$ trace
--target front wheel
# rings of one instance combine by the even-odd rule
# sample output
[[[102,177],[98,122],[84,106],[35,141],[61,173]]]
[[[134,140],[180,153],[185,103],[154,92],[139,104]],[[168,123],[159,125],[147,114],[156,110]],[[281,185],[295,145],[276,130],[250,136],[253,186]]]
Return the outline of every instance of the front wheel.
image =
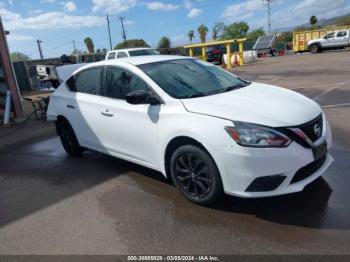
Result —
[[[221,178],[218,170],[214,161],[209,154],[199,147],[191,145],[184,145],[175,150],[170,161],[170,170],[173,181],[176,186],[186,198],[196,203],[203,205],[208,205],[214,202],[222,194],[223,190]]]
[[[316,53],[320,52],[320,48],[319,45],[315,44],[312,44],[309,48],[311,52],[312,53]]]

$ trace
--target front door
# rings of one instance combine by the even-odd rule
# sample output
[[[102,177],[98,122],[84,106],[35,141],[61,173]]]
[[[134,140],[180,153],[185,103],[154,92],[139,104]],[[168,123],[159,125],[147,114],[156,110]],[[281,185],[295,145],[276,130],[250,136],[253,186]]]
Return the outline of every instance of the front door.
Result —
[[[335,33],[333,32],[328,34],[327,34],[321,42],[323,47],[330,47],[334,45],[335,37]]]
[[[145,90],[149,89],[148,85],[140,78],[126,69],[115,67],[106,67],[106,88],[105,97],[103,103],[103,112],[107,113],[102,122],[108,137],[108,150],[112,153],[122,156],[127,159],[139,161],[152,167],[156,167],[157,131],[157,124],[161,105],[151,105],[147,104],[133,105],[126,102],[126,94],[133,91],[140,90]]]

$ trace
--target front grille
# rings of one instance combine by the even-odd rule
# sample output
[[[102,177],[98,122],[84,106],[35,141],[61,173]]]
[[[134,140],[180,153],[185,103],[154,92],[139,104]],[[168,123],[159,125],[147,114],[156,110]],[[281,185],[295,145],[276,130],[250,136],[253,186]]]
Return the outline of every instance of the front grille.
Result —
[[[321,113],[318,117],[311,121],[302,125],[298,126],[312,142],[314,142],[322,136],[323,130],[323,124],[322,115]],[[318,125],[320,129],[320,131],[318,135],[315,131],[315,125]]]
[[[291,184],[298,182],[307,178],[314,174],[315,172],[321,168],[324,163],[326,159],[326,155],[318,160],[314,161],[298,170],[294,176],[291,181]]]
[[[305,140],[304,140],[295,133],[292,129],[299,129],[313,142],[317,141],[322,135],[323,131],[323,123],[322,114],[319,115],[319,116],[312,120],[304,124],[296,126],[282,127],[276,129],[278,130],[284,134],[297,143],[306,148],[310,148],[312,146]],[[315,134],[315,125],[318,124],[319,128],[319,134]]]

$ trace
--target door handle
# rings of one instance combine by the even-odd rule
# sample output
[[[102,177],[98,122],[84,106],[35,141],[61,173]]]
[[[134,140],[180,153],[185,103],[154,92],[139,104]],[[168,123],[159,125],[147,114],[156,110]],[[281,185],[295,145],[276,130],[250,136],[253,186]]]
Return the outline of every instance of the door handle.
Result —
[[[68,103],[67,108],[74,109],[75,109],[75,106],[69,104]]]
[[[108,117],[113,117],[114,115],[114,114],[103,112],[101,112],[102,115]]]

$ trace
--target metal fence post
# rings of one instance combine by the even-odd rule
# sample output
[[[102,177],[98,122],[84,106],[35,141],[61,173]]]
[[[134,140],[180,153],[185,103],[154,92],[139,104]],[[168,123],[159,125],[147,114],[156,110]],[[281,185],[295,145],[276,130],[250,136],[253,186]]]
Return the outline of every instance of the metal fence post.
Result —
[[[7,125],[9,123],[11,108],[11,92],[8,90],[7,89],[6,96],[5,108],[4,117],[4,125]]]
[[[227,60],[227,67],[228,69],[232,68],[231,57],[231,44],[229,43],[226,44]]]
[[[205,62],[206,58],[206,49],[203,45],[202,50],[202,58]]]
[[[241,67],[244,63],[244,59],[243,52],[244,52],[243,48],[244,50],[243,45],[243,41],[239,40],[238,42],[239,46],[239,64]]]

